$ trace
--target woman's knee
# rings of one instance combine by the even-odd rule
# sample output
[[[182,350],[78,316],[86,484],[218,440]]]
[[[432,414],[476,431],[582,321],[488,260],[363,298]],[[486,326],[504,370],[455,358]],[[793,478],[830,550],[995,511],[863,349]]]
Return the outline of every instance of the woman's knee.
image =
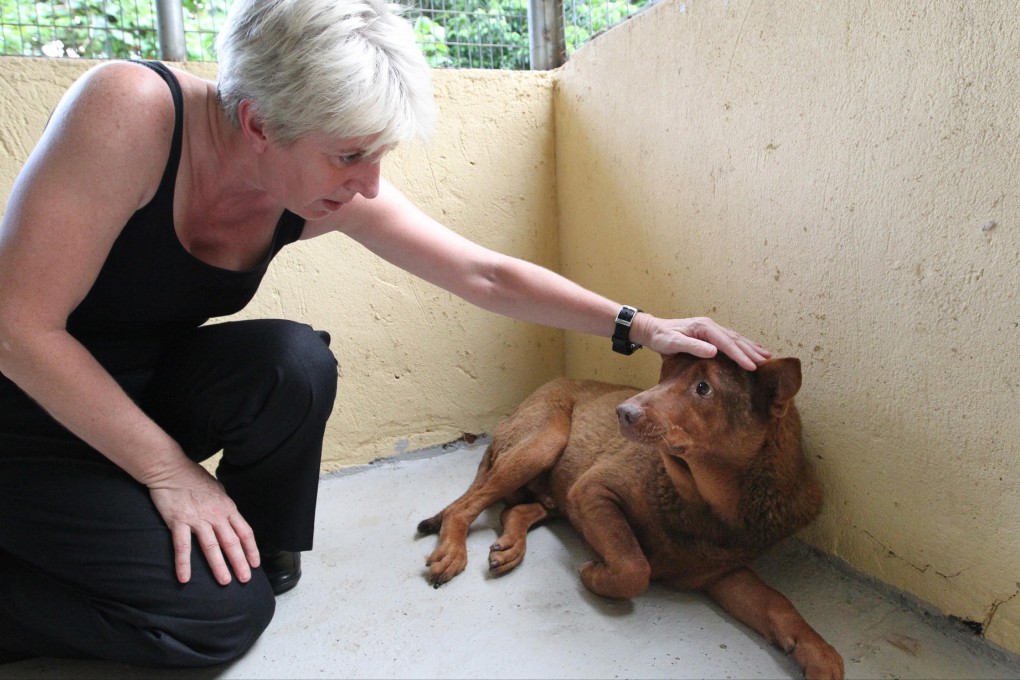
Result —
[[[217,584],[207,569],[195,569],[188,584],[180,585],[173,576],[142,579],[126,570],[117,587],[101,589],[102,593],[87,594],[18,560],[0,562],[0,572],[5,578],[4,602],[6,610],[0,618],[0,656],[94,658],[142,667],[179,668],[209,666],[228,662],[243,655],[267,628],[275,611],[275,598],[267,578],[257,569],[248,583]]]
[[[227,660],[238,658],[246,652],[263,633],[271,621],[275,612],[275,597],[264,578],[253,581],[237,589],[242,595],[232,597],[227,605],[218,607],[218,616],[208,623],[210,630],[202,633],[196,642],[203,649],[208,643],[208,636],[219,640],[219,648],[214,656]]]
[[[218,438],[240,435],[266,415],[280,433],[309,424],[324,423],[331,413],[337,386],[337,362],[328,345],[328,335],[298,322],[271,319],[228,322],[201,327],[177,343],[162,360],[141,399],[142,406],[191,453],[209,455],[230,442]]]
[[[288,377],[303,383],[315,397],[328,400],[331,406],[336,391],[337,379],[337,361],[329,346],[330,336],[324,331],[318,331],[307,325],[294,322],[281,321],[276,324],[275,332],[280,336],[277,342],[279,349],[275,360],[279,369]]]
[[[152,666],[169,667],[194,667],[214,665],[235,660],[247,652],[268,626],[275,612],[275,598],[267,581],[261,573],[256,573],[248,584],[233,583],[208,596],[197,594],[165,620],[165,627],[149,627],[145,632],[152,636],[156,654]]]
[[[332,412],[337,388],[337,362],[327,343],[329,339],[307,325],[280,321],[273,329],[273,339],[267,342],[268,348],[261,373],[267,382],[262,383],[265,390],[264,399],[260,405],[262,415],[268,416],[262,424],[274,423],[274,431],[289,437],[291,432],[306,428],[321,429]]]

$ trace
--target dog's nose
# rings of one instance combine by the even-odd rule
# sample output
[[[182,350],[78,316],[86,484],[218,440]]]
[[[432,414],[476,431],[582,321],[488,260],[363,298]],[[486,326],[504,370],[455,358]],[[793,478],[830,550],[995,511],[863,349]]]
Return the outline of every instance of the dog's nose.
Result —
[[[641,419],[643,415],[643,410],[638,406],[625,402],[616,407],[616,412],[620,421],[621,425],[629,425],[634,423]]]

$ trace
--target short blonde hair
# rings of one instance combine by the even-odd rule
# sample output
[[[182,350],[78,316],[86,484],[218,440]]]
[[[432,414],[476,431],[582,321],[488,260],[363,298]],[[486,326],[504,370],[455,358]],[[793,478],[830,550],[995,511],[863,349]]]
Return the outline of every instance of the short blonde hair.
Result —
[[[417,138],[426,139],[431,134],[436,115],[431,82],[431,71],[417,45],[412,28],[404,16],[405,7],[376,0],[235,0],[215,46],[219,64],[218,96],[229,120],[237,126],[239,102],[250,99],[259,118],[285,145],[309,133],[351,138],[380,134],[372,150]]]

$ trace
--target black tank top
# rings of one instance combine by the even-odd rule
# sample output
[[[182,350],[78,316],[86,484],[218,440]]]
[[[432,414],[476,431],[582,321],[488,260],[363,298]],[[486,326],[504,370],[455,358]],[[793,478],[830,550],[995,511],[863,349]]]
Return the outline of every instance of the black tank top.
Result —
[[[170,70],[160,62],[140,62],[161,75],[171,89],[176,113],[170,154],[159,188],[151,201],[132,216],[115,242],[91,290],[70,316],[67,323],[68,331],[87,347],[103,365],[113,372],[140,368],[148,364],[175,335],[202,324],[210,318],[228,315],[240,310],[252,299],[273,258],[283,246],[297,240],[303,231],[304,219],[285,210],[277,224],[272,245],[261,263],[248,271],[233,271],[207,264],[190,254],[179,241],[172,222],[175,182],[181,155],[183,128],[183,99],[180,84]]]

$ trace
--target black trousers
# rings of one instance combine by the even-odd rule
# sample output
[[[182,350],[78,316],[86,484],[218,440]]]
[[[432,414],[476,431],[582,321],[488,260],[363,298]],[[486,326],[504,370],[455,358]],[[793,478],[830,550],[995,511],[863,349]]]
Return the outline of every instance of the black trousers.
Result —
[[[222,663],[242,655],[268,626],[276,604],[265,574],[257,568],[248,584],[217,585],[197,544],[192,547],[192,579],[184,585],[176,580],[170,532],[153,505],[147,489],[67,431],[27,399],[0,401],[0,661],[36,656],[98,658],[148,667],[191,667]],[[120,381],[145,411],[181,444],[191,458],[201,461],[223,450],[217,476],[254,530],[259,546],[298,551],[311,549],[323,434],[336,394],[337,366],[326,335],[301,324],[276,319],[222,323],[201,327],[175,342],[150,369],[126,376]]]

